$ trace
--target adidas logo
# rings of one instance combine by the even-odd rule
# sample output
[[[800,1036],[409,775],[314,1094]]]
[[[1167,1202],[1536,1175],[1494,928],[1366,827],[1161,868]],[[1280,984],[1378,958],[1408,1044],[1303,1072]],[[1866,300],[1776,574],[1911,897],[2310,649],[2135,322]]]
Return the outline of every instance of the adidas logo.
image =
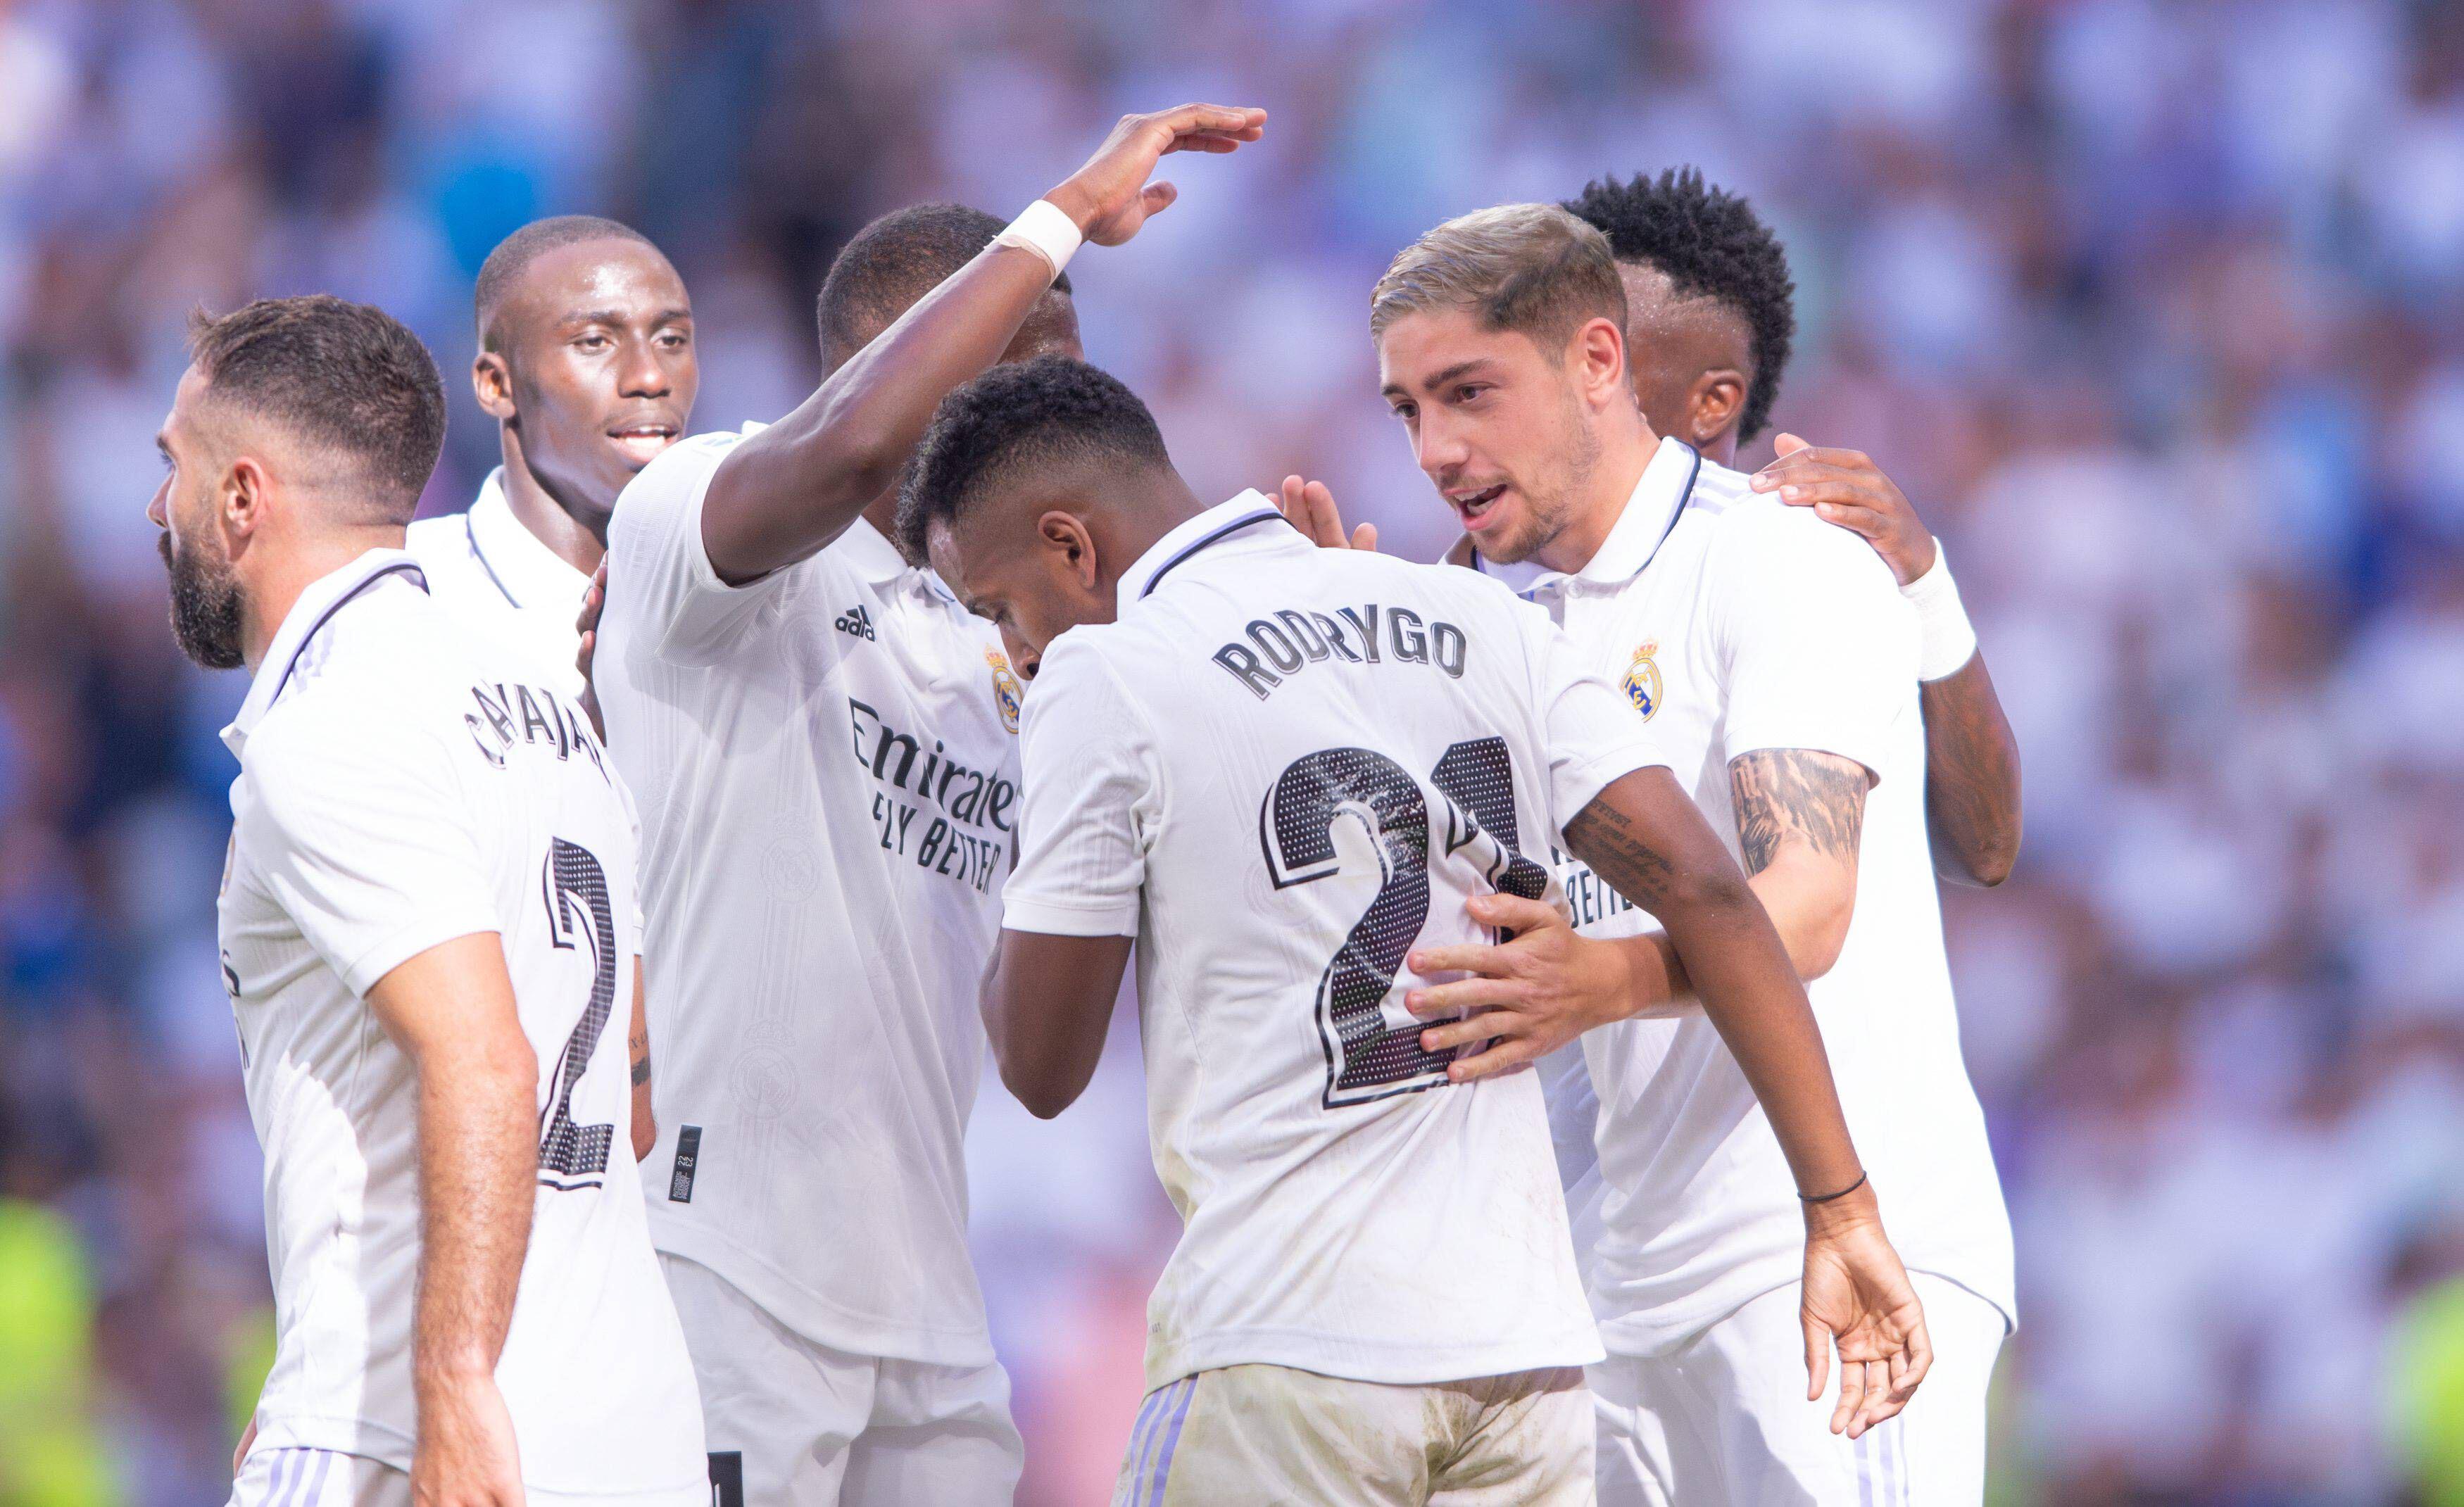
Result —
[[[861,603],[835,619],[835,626],[838,630],[868,641],[877,642],[877,637],[869,612]]]

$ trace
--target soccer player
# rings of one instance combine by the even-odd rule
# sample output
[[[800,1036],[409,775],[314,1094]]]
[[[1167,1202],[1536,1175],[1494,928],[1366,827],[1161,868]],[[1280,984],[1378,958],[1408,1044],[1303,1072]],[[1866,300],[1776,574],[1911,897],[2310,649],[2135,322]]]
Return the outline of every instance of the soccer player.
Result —
[[[663,253],[641,233],[612,219],[571,214],[525,224],[495,248],[482,265],[473,293],[479,349],[471,373],[481,410],[497,421],[501,461],[466,512],[414,522],[407,537],[438,601],[535,652],[578,695],[576,611],[605,553],[607,525],[618,496],[633,476],[684,434],[699,385],[691,303],[681,279]]]
[[[1415,946],[1471,938],[1464,899],[1496,888],[1539,899],[1551,885],[1520,842],[1561,841],[1670,926],[1715,1024],[1759,1092],[1804,1192],[1805,1361],[1818,1379],[1836,1335],[1847,1386],[1837,1426],[1859,1432],[1898,1409],[1926,1367],[1923,1318],[1864,1187],[1799,981],[1729,856],[1661,760],[1658,739],[1544,615],[1475,573],[1314,547],[1255,491],[1205,509],[1174,469],[1147,408],[1120,383],[1083,363],[1048,359],[989,372],[945,401],[913,463],[902,530],[1034,674],[1023,733],[1022,854],[981,1004],[1004,1081],[1035,1114],[1057,1115],[1089,1082],[1135,937],[1155,1161],[1186,1228],[1150,1304],[1149,1393],[1115,1488],[1115,1504],[1590,1502],[1594,1434],[1579,1366],[1600,1354],[1575,1273],[1539,1091],[1530,1074],[1490,1079],[1422,1037],[1397,996],[1427,979]],[[1516,317],[1553,342],[1575,309],[1563,298],[1531,300]]]
[[[699,384],[691,307],[682,280],[663,253],[641,233],[614,220],[571,214],[536,221],[508,235],[484,260],[473,291],[479,348],[471,375],[480,408],[497,421],[501,460],[467,512],[412,522],[406,540],[438,603],[537,657],[550,685],[578,697],[586,688],[577,664],[576,612],[602,559],[608,517],[625,484],[684,432]],[[637,1160],[648,1156],[654,1137],[641,959],[637,959],[627,1037],[633,1093],[628,1137]]]
[[[1794,336],[1793,287],[1783,246],[1745,198],[1706,186],[1698,169],[1593,183],[1564,207],[1607,235],[1627,297],[1626,346],[1638,403],[1654,434],[1679,439],[1724,467],[1733,467],[1736,447],[1765,429]],[[1992,886],[2008,876],[2021,841],[2020,783],[2017,747],[1939,546],[1898,487],[1861,451],[1815,448],[1784,432],[1774,442],[1779,457],[1753,476],[1751,485],[1863,536],[1882,557],[1920,615],[1919,701],[1925,731],[1927,817],[1936,873],[1954,882]]]
[[[649,1248],[634,1169],[611,1150],[627,1098],[624,1053],[606,1027],[632,980],[635,862],[630,804],[577,709],[523,656],[436,605],[402,539],[441,445],[446,414],[435,366],[416,338],[380,311],[320,296],[257,302],[195,328],[189,365],[158,440],[169,470],[149,507],[170,576],[174,634],[200,665],[251,669],[250,689],[224,738],[241,762],[231,795],[235,826],[219,901],[220,955],[238,1027],[249,1103],[263,1145],[277,1350],[236,1470],[235,1503],[335,1507],[594,1502],[693,1507],[707,1500],[699,1415],[683,1338]]]
[[[937,400],[986,366],[1042,342],[1075,349],[1076,323],[1056,278],[1081,238],[1118,245],[1175,197],[1148,177],[1168,151],[1228,151],[1261,134],[1264,112],[1195,105],[1125,120],[1085,165],[931,291],[908,274],[971,230],[966,215],[911,215],[851,244],[821,298],[828,378],[805,404],[775,425],[693,438],[659,457],[625,491],[610,524],[606,593],[592,663],[612,750],[644,804],[648,925],[655,944],[649,1023],[660,1047],[659,1144],[645,1168],[658,1242],[700,1379],[719,1496],[760,1504],[1008,1502],[1023,1460],[965,1241],[964,1127],[980,1077],[983,1040],[974,992],[998,928],[998,888],[1013,863],[1019,679],[987,633],[930,573],[909,566],[875,522]]]
[[[1799,1295],[1788,1161],[1714,1022],[1681,1009],[1695,987],[1669,941],[1574,852],[1566,880],[1584,938],[1545,907],[1502,895],[1474,903],[1477,918],[1519,933],[1501,948],[1437,948],[1426,965],[1482,975],[1416,992],[1415,1010],[1468,1017],[1431,1029],[1429,1041],[1522,1062],[1579,1035],[1600,1106],[1596,1147],[1607,1191],[1591,1288],[1611,1359],[1594,1369],[1604,1502],[1975,1502],[1982,1492],[1985,1387],[2013,1313],[2011,1235],[1979,1107],[1962,1062],[1925,827],[1917,614],[1861,541],[1649,428],[1625,370],[1625,294],[1606,237],[1555,206],[1486,209],[1441,226],[1397,257],[1372,297],[1383,394],[1409,431],[1417,460],[1488,560],[1534,560],[1550,572],[1531,591],[1672,749],[1695,797],[1738,852],[1811,994],[1870,1180],[1852,1199],[1881,1193],[1924,1300],[1938,1360],[1924,1397],[1903,1417],[1851,1443],[1831,1434],[1791,1373]],[[1575,296],[1588,317],[1568,339],[1533,339],[1518,324],[1526,301]]]

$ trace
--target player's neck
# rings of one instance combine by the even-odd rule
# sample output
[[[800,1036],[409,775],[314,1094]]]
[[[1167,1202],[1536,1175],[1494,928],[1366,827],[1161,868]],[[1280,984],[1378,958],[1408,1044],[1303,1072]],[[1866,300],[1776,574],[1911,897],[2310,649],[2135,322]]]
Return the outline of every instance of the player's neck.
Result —
[[[1153,473],[1133,504],[1116,512],[1117,527],[1107,550],[1113,562],[1109,574],[1115,584],[1126,571],[1177,527],[1206,511],[1206,507],[1175,470],[1167,470]]]
[[[549,491],[529,468],[514,432],[509,428],[503,431],[501,487],[511,512],[519,523],[553,553],[585,576],[594,571],[605,554],[605,531],[606,511],[566,506]]]
[[[274,640],[307,588],[373,549],[403,549],[407,537],[402,525],[380,526],[324,531],[275,555],[268,554],[255,570],[243,573],[241,644],[243,662],[252,674],[262,666]]]
[[[1659,447],[1658,437],[1638,412],[1627,421],[1609,424],[1599,454],[1574,501],[1572,523],[1532,557],[1544,568],[1571,575],[1581,571],[1602,547],[1622,515]]]

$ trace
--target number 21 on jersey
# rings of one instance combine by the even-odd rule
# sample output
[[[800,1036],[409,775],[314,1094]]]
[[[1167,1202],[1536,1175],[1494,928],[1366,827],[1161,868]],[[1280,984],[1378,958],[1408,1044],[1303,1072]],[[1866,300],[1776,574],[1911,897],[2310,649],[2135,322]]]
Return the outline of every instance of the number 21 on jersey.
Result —
[[[1519,855],[1509,752],[1504,739],[1492,736],[1454,743],[1432,770],[1428,781],[1445,799],[1442,830],[1436,830],[1420,783],[1392,758],[1371,750],[1348,747],[1324,750],[1296,758],[1278,777],[1262,805],[1259,833],[1269,875],[1277,889],[1317,882],[1341,871],[1333,832],[1337,817],[1350,816],[1370,832],[1381,864],[1382,882],[1367,909],[1343,939],[1319,979],[1313,1003],[1327,1062],[1326,1107],[1361,1103],[1444,1084],[1451,1053],[1426,1051],[1419,1045],[1420,1025],[1394,1028],[1386,1024],[1381,1005],[1427,918],[1430,903],[1429,865],[1463,850],[1489,885],[1507,893],[1536,899],[1545,895],[1548,876],[1539,865]]]

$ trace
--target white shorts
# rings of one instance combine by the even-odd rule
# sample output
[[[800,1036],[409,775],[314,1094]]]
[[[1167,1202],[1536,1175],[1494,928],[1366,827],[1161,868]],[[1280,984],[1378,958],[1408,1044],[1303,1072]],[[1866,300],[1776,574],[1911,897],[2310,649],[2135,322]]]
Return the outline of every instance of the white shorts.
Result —
[[[889,1507],[929,1502],[940,1507],[1009,1507],[1023,1468],[1023,1445],[1010,1416],[1008,1377],[999,1365],[958,1367],[853,1355],[815,1343],[785,1328],[739,1290],[703,1265],[662,1253],[660,1261],[686,1337],[700,1392],[711,1462],[713,1507]]]
[[[2000,1310],[1964,1287],[1926,1274],[1913,1274],[1935,1354],[1932,1368],[1903,1413],[1852,1441],[1828,1430],[1837,1393],[1836,1372],[1822,1402],[1807,1402],[1798,1284],[1767,1293],[1664,1357],[1612,1356],[1589,1370],[1596,1415],[1598,1494],[1603,1507],[1761,1507],[1786,1504],[1848,1507],[1978,1507],[1984,1487],[1988,1386],[2008,1326]]]
[[[319,1448],[281,1447],[255,1449],[244,1460],[231,1497],[231,1507],[413,1507],[409,1474],[376,1459]],[[700,1492],[642,1494],[597,1496],[550,1492],[525,1484],[525,1500],[536,1507],[708,1507]]]
[[[1593,1425],[1580,1367],[1566,1367],[1438,1385],[1399,1386],[1343,1380],[1279,1366],[1248,1364],[1201,1372],[1149,1393],[1139,1412],[1111,1501],[1114,1507],[1265,1507],[1270,1504],[1340,1503],[1348,1507],[1584,1507],[1592,1502]]]

